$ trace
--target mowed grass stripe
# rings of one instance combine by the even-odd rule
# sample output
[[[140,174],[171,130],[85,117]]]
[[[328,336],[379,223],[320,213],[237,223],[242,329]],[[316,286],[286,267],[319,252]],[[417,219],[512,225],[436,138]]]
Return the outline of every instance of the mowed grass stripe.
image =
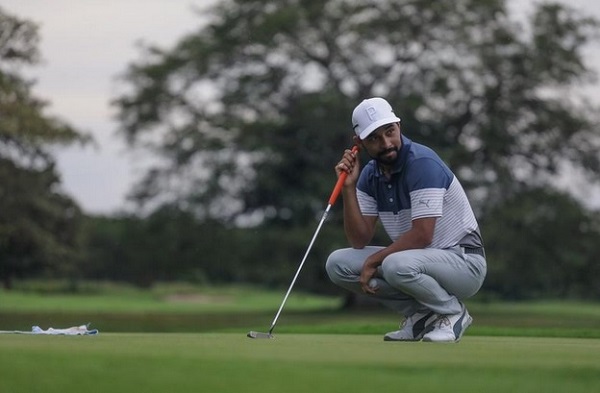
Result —
[[[362,391],[395,392],[409,390],[424,392],[454,391],[469,392],[585,392],[596,391],[600,385],[600,339],[586,339],[503,337],[478,337],[466,336],[457,344],[407,343],[384,343],[379,335],[276,334],[273,340],[252,340],[245,337],[245,332],[234,333],[178,334],[126,334],[108,333],[93,337],[64,337],[0,335],[0,391],[5,392],[131,392],[341,392]]]

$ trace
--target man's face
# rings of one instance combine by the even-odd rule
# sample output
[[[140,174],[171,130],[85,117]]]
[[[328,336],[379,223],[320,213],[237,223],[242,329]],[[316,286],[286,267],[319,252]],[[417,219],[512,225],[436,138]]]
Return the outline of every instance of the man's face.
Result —
[[[386,165],[393,165],[398,157],[398,152],[402,145],[400,128],[398,123],[392,123],[379,127],[362,141],[363,146],[369,155],[381,164]]]

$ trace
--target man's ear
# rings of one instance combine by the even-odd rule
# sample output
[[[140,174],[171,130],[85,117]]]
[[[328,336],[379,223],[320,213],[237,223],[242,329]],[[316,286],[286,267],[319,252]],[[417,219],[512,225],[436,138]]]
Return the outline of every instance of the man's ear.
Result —
[[[362,141],[359,137],[355,135],[354,137],[353,135],[353,141],[356,146],[359,146],[359,148],[363,148]]]

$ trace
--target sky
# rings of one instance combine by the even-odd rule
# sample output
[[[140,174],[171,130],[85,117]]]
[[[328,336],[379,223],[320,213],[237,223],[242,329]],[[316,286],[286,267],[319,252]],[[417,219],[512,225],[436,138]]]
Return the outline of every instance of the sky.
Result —
[[[181,37],[198,29],[203,20],[193,9],[209,6],[218,0],[3,0],[1,6],[6,12],[37,23],[40,27],[42,64],[22,72],[25,76],[36,81],[33,90],[34,95],[50,102],[45,113],[59,117],[78,129],[92,134],[97,146],[61,148],[55,154],[64,190],[89,214],[113,214],[130,209],[125,197],[136,180],[141,178],[145,170],[143,153],[129,151],[122,138],[115,133],[119,125],[115,120],[115,109],[109,105],[119,90],[118,76],[124,72],[129,64],[140,58],[139,42],[143,42],[165,47],[175,44]],[[568,0],[568,4],[600,19],[600,3],[596,0]],[[600,75],[600,44],[588,47],[586,54],[587,61]],[[521,16],[531,9],[534,0],[510,0],[510,8]],[[587,87],[591,95],[596,94],[597,86]],[[596,198],[600,207],[600,192]],[[592,97],[600,102],[600,95]]]

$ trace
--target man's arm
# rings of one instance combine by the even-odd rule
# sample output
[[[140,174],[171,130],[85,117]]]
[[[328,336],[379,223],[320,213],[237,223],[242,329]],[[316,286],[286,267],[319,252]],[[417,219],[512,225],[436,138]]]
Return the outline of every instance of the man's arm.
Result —
[[[349,243],[354,249],[361,249],[368,245],[375,233],[375,227],[377,220],[377,216],[366,216],[362,215],[359,206],[355,186],[349,186],[342,189],[344,205],[343,209],[344,219],[344,230]]]
[[[360,164],[357,152],[346,149],[342,158],[335,168],[337,175],[340,176],[342,172],[348,173],[342,189],[344,222],[344,230],[349,243],[353,248],[360,249],[368,245],[372,238],[375,232],[376,216],[363,216],[360,210],[356,192],[356,188],[360,172]]]

